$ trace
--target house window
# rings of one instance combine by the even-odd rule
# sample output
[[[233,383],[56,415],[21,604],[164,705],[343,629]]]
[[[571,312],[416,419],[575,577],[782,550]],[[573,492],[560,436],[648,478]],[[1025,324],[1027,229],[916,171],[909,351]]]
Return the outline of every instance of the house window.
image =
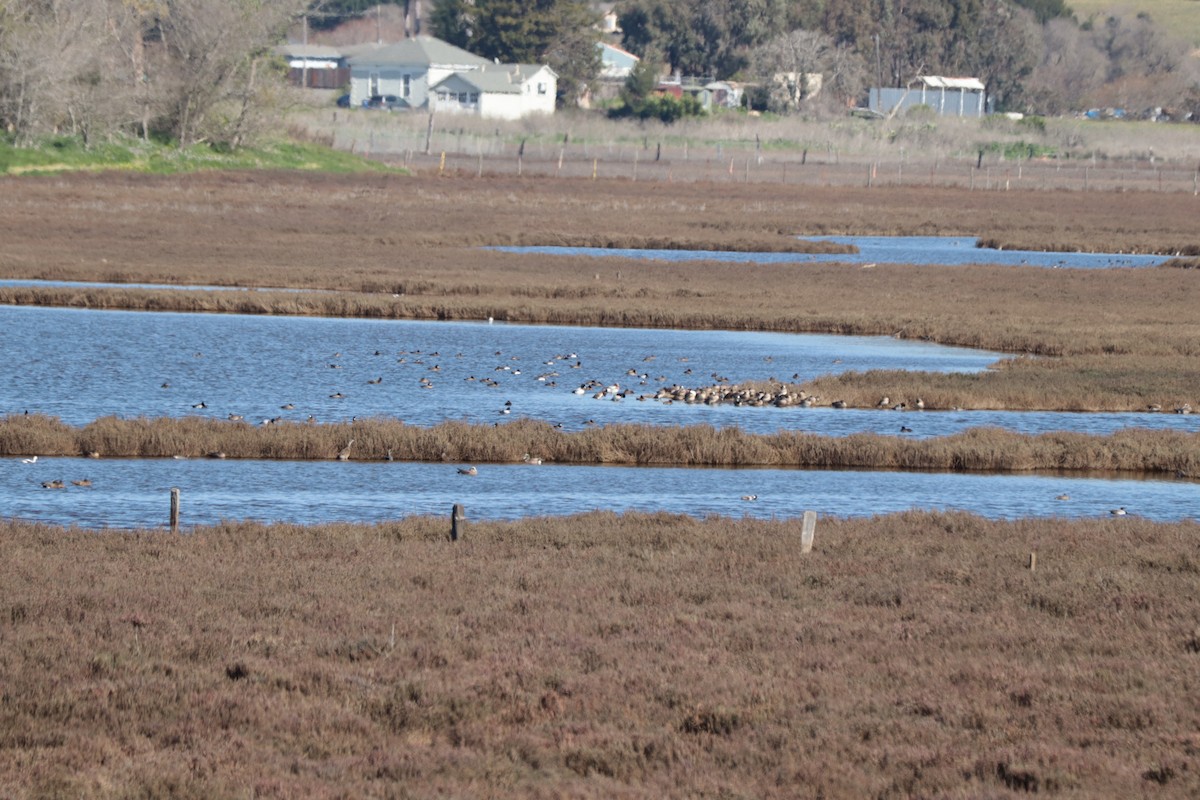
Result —
[[[380,77],[379,73],[370,73],[369,78],[369,83],[368,96],[375,96],[380,94]]]
[[[479,100],[479,93],[471,93],[469,102],[472,104],[477,104]]]
[[[409,98],[411,93],[411,76],[407,74],[402,76],[402,96],[405,98]]]
[[[444,102],[448,100],[449,94],[443,90],[438,92],[438,97],[439,101]]]
[[[539,82],[537,85],[537,91],[539,95],[543,95],[547,94],[547,84],[543,82]]]

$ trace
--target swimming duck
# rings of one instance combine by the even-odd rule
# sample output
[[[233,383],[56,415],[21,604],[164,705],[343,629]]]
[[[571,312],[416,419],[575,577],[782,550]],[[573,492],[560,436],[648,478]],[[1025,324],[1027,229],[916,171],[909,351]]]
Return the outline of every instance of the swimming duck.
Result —
[[[474,476],[478,474],[478,470],[475,466],[471,466],[466,468],[458,468],[457,471],[460,475]]]

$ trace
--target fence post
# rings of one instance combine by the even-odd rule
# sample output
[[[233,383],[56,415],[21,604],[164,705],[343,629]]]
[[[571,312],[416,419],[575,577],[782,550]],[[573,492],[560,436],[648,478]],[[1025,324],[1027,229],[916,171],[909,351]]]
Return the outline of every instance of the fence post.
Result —
[[[808,510],[804,512],[801,542],[801,554],[810,553],[813,547],[815,532],[815,528],[817,516],[815,511]]]
[[[465,531],[465,512],[461,504],[454,504],[452,510],[451,530],[450,537],[452,541],[457,541]]]
[[[180,511],[180,488],[172,488],[170,491],[170,529],[173,533],[178,532]]]
[[[1028,568],[1031,572],[1036,571],[1037,561],[1037,555],[1036,551],[1032,551],[1029,555],[1028,564]]]

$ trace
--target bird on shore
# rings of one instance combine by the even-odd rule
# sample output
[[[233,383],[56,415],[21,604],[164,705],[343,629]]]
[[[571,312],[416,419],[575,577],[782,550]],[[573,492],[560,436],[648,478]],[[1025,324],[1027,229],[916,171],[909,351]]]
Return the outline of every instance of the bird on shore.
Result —
[[[476,476],[478,472],[477,468],[474,466],[463,468],[458,468],[457,473],[461,475],[472,476]]]
[[[351,447],[355,441],[354,438],[350,439],[345,447],[338,451],[336,458],[339,461],[347,461],[350,459]]]
[[[38,462],[38,457],[39,456],[35,455],[29,458],[22,459],[21,463],[26,464],[34,464]]]

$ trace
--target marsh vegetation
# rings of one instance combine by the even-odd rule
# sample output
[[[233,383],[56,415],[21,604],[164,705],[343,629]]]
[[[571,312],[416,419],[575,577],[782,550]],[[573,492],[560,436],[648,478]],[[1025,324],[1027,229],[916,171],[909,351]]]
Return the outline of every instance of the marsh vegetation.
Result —
[[[793,796],[1012,796],[1033,790],[1062,797],[1129,796],[1191,797],[1200,792],[1196,708],[1198,537],[1195,523],[1152,524],[1132,518],[991,522],[964,515],[911,513],[871,519],[819,519],[814,552],[801,556],[796,522],[608,514],[502,523],[467,522],[464,540],[449,544],[447,519],[415,518],[372,526],[219,525],[179,537],[150,532],[115,535],[8,522],[0,530],[0,555],[7,567],[0,602],[7,700],[0,709],[0,785],[12,796],[137,794],[193,797],[252,792],[261,797],[393,796],[401,792],[542,797]]]

